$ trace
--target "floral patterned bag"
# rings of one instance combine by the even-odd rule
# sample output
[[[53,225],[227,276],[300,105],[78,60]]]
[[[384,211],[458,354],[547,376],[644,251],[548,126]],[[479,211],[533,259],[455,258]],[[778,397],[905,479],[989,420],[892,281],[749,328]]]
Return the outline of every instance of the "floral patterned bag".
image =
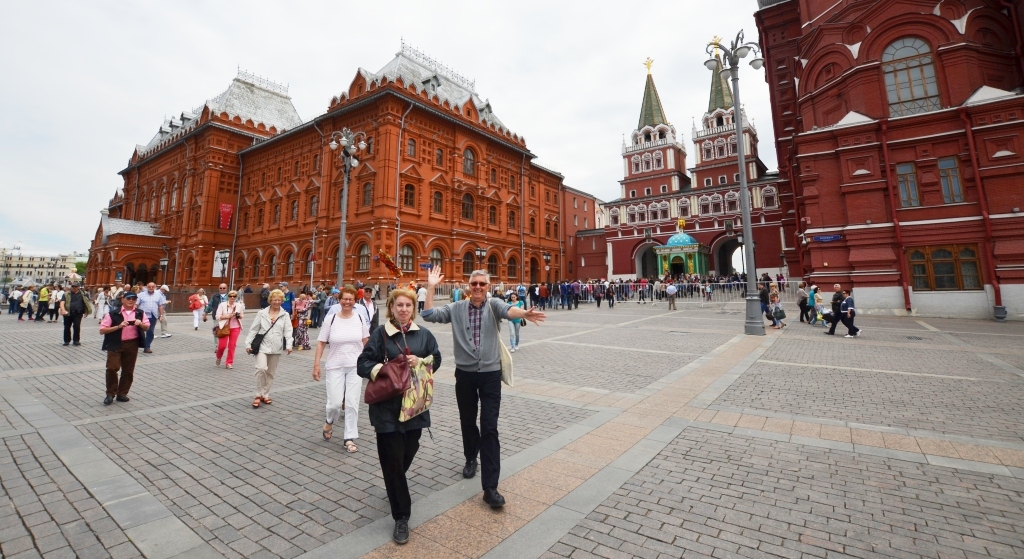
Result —
[[[433,382],[433,354],[424,358],[420,358],[416,366],[410,368],[410,384],[403,395],[399,421],[405,422],[428,410],[432,402],[434,389]]]

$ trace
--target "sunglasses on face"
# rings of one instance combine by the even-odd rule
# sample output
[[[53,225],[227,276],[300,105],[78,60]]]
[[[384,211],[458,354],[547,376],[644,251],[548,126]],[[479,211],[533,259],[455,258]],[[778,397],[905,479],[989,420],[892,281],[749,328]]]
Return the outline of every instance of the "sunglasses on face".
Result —
[[[470,282],[470,285],[474,287],[484,287],[488,285],[486,282]]]

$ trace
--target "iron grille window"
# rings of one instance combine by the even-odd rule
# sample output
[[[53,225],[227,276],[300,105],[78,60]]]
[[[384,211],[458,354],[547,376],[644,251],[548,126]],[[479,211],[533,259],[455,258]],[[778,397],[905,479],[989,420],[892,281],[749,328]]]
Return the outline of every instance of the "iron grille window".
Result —
[[[934,66],[929,45],[919,38],[907,37],[894,42],[884,51],[881,59],[890,111],[890,116],[906,116],[941,109]]]

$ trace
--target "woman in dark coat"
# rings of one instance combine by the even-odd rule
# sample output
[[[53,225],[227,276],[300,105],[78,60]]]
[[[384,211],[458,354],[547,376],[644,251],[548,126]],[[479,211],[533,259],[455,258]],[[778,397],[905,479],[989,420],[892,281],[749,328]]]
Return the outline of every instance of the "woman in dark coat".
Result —
[[[429,411],[425,411],[405,422],[399,422],[402,395],[395,398],[368,406],[369,420],[375,430],[379,459],[395,526],[392,539],[399,544],[407,543],[409,536],[408,523],[411,511],[411,499],[406,474],[418,449],[422,429],[430,427]],[[396,289],[390,293],[387,302],[387,322],[373,331],[357,362],[358,375],[373,382],[385,361],[385,354],[389,360],[406,353],[412,367],[420,359],[433,356],[433,370],[440,368],[441,356],[437,343],[431,332],[413,322],[416,312],[416,293],[406,289]]]

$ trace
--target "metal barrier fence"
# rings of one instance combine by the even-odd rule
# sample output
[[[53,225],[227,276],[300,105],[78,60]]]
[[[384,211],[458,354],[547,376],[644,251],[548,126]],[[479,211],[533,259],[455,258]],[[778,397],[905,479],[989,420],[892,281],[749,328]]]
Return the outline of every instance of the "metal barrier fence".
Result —
[[[744,282],[679,282],[674,284],[677,290],[676,302],[707,302],[718,303],[741,302],[745,299],[746,286]],[[620,283],[614,282],[609,284],[613,291],[617,302],[667,302],[667,284],[659,284],[656,288],[653,283],[626,282]],[[798,282],[773,282],[779,286],[780,301],[784,304],[797,305]],[[606,299],[605,293],[607,289],[603,284],[592,284],[586,283],[580,285],[580,303],[595,303],[595,292],[600,291],[601,299]],[[570,298],[567,292],[564,304],[559,284],[554,286],[544,306],[567,304]],[[500,292],[505,293],[505,287],[499,283]],[[576,289],[570,284],[573,297]]]

